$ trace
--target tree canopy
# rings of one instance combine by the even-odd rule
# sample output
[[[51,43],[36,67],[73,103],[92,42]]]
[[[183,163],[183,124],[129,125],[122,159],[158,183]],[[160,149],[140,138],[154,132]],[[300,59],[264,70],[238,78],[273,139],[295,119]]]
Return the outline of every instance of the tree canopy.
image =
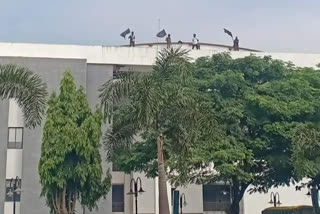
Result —
[[[303,185],[307,186],[311,194],[313,206],[315,210],[315,213],[320,214],[319,201],[320,179],[320,131],[318,121],[316,125],[311,123],[307,124],[299,124],[296,130],[293,140],[293,151],[292,160],[294,164],[295,172],[299,178],[308,178],[309,182]]]
[[[94,113],[90,110],[87,98],[81,86],[77,91],[71,72],[66,72],[61,82],[60,89],[60,94],[53,93],[50,98],[47,113],[47,117],[44,128],[40,162],[39,163],[39,171],[42,188],[42,196],[45,197],[47,204],[53,214],[73,214],[77,200],[83,206],[88,207],[90,210],[96,207],[97,201],[108,193],[111,185],[111,181],[109,171],[104,179],[101,161],[101,156],[99,152],[101,135],[102,115],[99,109]]]
[[[203,124],[204,119],[203,114],[197,114],[206,108],[203,103],[198,103],[199,95],[191,80],[192,65],[186,56],[187,52],[179,49],[166,49],[161,52],[151,73],[129,74],[122,74],[118,79],[107,82],[101,89],[101,99],[106,113],[112,112],[113,124],[112,129],[106,136],[105,141],[108,159],[123,170],[129,172],[132,170],[146,170],[147,175],[154,177],[159,175],[159,212],[164,214],[169,212],[169,208],[167,196],[166,174],[168,154],[169,149],[187,148],[196,136],[196,130],[192,128],[192,123]],[[115,104],[126,95],[128,100],[119,106],[115,106],[111,109],[109,104]]]
[[[259,57],[252,55],[243,58],[233,59],[227,52],[197,59],[195,63],[189,63],[183,75],[176,72],[161,75],[161,84],[162,90],[158,92],[159,97],[170,96],[166,100],[165,110],[161,111],[162,132],[166,138],[166,143],[164,149],[167,171],[170,181],[176,185],[184,185],[190,183],[204,184],[219,181],[225,181],[231,185],[232,193],[232,201],[231,212],[236,214],[240,212],[239,204],[245,192],[266,191],[270,188],[282,185],[288,185],[300,179],[294,159],[295,150],[293,145],[300,127],[310,123],[315,124],[319,119],[319,106],[320,72],[311,68],[302,68],[296,67],[291,63],[273,59],[269,56]],[[114,111],[114,124],[110,140],[107,144],[108,148],[108,158],[121,169],[127,172],[134,171],[143,171],[149,176],[153,177],[157,175],[156,164],[157,147],[154,143],[156,138],[152,131],[146,128],[145,123],[135,125],[130,118],[134,115],[140,115],[136,110],[135,101],[140,98],[141,109],[148,111],[152,108],[158,109],[157,100],[152,95],[155,90],[150,87],[143,93],[132,90],[137,93],[134,97],[129,93],[129,104],[121,106]],[[153,83],[154,76],[150,75],[145,83]],[[149,99],[155,102],[143,102]],[[140,143],[131,144],[135,140]],[[150,103],[157,104],[150,107]],[[135,137],[139,134],[140,138]],[[180,75],[171,75],[175,73]]]
[[[245,58],[233,59],[227,54],[219,54],[209,58],[202,58],[197,60],[195,74],[200,83],[200,90],[210,94],[214,107],[213,112],[218,117],[218,122],[223,128],[225,135],[221,141],[212,143],[195,142],[194,149],[189,149],[190,155],[182,155],[191,159],[184,159],[183,168],[179,162],[173,166],[181,172],[176,179],[201,183],[211,181],[223,180],[231,184],[233,197],[231,210],[234,214],[240,212],[238,203],[249,186],[249,191],[266,191],[273,186],[284,185],[299,179],[294,169],[294,164],[291,159],[294,150],[292,144],[298,125],[318,121],[319,103],[319,72],[309,68],[296,68],[291,63],[287,63],[267,57],[257,57],[252,55]],[[209,166],[213,166],[212,170],[208,170]],[[205,165],[199,169],[199,165]]]

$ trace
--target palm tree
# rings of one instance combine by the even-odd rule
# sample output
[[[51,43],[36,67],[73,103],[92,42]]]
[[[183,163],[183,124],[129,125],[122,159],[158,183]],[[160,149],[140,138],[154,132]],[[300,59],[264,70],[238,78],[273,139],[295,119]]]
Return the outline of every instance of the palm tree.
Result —
[[[39,76],[35,74],[31,71],[25,68],[10,64],[5,65],[0,65],[0,99],[8,99],[12,98],[16,99],[18,104],[22,109],[25,121],[25,126],[29,128],[33,128],[41,123],[42,118],[45,111],[47,94],[47,89],[46,84],[42,82]]]
[[[168,115],[174,116],[175,112],[179,112],[180,107],[185,103],[185,93],[188,93],[184,86],[188,85],[188,79],[190,76],[190,70],[191,63],[188,62],[187,51],[178,49],[164,49],[158,56],[152,72],[148,73],[121,73],[117,79],[107,81],[100,89],[100,96],[102,108],[105,114],[109,119],[113,116],[113,127],[112,134],[107,136],[104,140],[112,141],[107,143],[115,145],[121,143],[130,146],[134,141],[134,136],[144,133],[152,133],[157,144],[158,151],[157,155],[159,184],[159,213],[164,214],[169,214],[169,206],[167,192],[166,160],[163,150],[166,137],[166,126]],[[120,116],[118,118],[114,113],[118,103],[122,103],[122,98],[129,98],[126,102],[125,107],[121,108]]]

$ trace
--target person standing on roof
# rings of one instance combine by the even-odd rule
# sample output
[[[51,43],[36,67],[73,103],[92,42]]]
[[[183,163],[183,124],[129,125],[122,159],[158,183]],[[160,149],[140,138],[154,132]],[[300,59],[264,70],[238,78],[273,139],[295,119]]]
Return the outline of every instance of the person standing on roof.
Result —
[[[193,34],[192,45],[192,49],[197,48],[195,49],[200,49],[199,42],[199,40],[196,36],[196,34]]]
[[[130,43],[130,47],[135,47],[135,36],[133,31],[129,37]]]
[[[171,46],[171,36],[169,33],[166,39],[167,44],[167,48],[170,48]]]
[[[233,44],[234,51],[239,51],[239,40],[237,36],[234,41],[234,46]]]

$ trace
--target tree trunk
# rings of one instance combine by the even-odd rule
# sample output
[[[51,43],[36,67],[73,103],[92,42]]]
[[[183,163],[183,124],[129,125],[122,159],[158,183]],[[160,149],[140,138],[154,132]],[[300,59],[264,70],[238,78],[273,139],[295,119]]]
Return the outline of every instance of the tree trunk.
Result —
[[[76,212],[75,211],[76,204],[77,200],[77,194],[75,190],[73,194],[73,198],[72,201],[73,199],[72,208],[72,213]]]
[[[167,181],[166,177],[165,164],[163,152],[164,139],[163,136],[159,136],[157,141],[158,153],[158,168],[159,186],[159,214],[170,214],[169,207],[168,197],[167,192]]]
[[[240,202],[239,200],[233,200],[231,206],[231,214],[239,214],[240,212],[240,204],[239,206]]]
[[[74,214],[75,210],[76,203],[77,197],[75,191],[76,193],[76,190],[67,192],[66,188],[64,188],[63,191],[57,191],[52,199],[53,207],[55,214]]]
[[[58,203],[56,199],[57,198],[56,195],[57,195],[56,192],[52,198],[51,197],[51,201],[53,208],[53,209],[55,213],[55,214],[59,214],[60,210],[57,208],[60,207],[56,204]]]
[[[312,187],[311,192],[311,197],[314,210],[316,214],[320,214],[319,201],[319,193],[317,187]]]
[[[61,204],[60,195],[57,191],[55,194],[54,202],[56,203],[56,211],[57,209],[56,214],[61,214]]]
[[[73,212],[72,207],[71,209],[72,199],[71,201],[72,194],[70,191],[68,194],[68,204],[67,211],[68,209],[68,214],[72,214]]]
[[[231,213],[232,214],[239,214],[240,212],[240,207],[239,202],[240,204],[239,195],[239,182],[237,178],[233,178],[232,181],[232,194],[231,211],[230,209]]]
[[[66,187],[64,187],[63,192],[61,194],[61,198],[62,200],[61,205],[62,209],[61,210],[61,214],[69,214],[67,209],[66,198]]]
[[[232,195],[231,210],[230,208],[231,214],[240,214],[240,203],[248,186],[251,184],[249,183],[240,183],[236,177],[235,176],[232,180]]]

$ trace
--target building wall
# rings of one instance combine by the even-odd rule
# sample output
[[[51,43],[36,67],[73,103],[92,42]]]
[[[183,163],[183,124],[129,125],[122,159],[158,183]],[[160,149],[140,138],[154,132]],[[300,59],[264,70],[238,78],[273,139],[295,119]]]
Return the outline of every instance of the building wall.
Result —
[[[39,174],[38,173],[38,164],[40,159],[40,155],[42,139],[42,127],[38,127],[33,130],[31,129],[25,129],[24,132],[23,164],[22,171],[22,187],[23,191],[21,197],[21,214],[27,214],[31,213],[36,214],[40,214],[48,212],[48,209],[45,204],[44,198],[39,198],[41,191]],[[46,82],[50,92],[55,91],[59,88],[60,81],[63,75],[63,72],[67,70],[71,70],[77,84],[86,87],[86,61],[84,60],[47,59],[27,58],[11,58],[6,60],[8,62],[21,65],[30,69],[34,72],[40,75],[44,82]]]
[[[14,179],[17,177],[21,178],[22,176],[22,162],[23,154],[22,149],[14,149],[10,148],[12,149],[7,149],[6,172],[5,170],[6,180]],[[8,122],[8,127],[13,128],[19,127],[23,127],[24,126],[23,119],[23,115],[21,110],[18,105],[18,104],[14,99],[10,99],[9,101]],[[13,202],[5,202],[4,207],[4,213],[13,213],[13,206],[14,206]],[[16,202],[16,214],[20,214],[20,202]],[[7,139],[9,139],[9,135],[8,128],[6,128],[7,132]],[[18,193],[16,194],[20,194],[22,193]],[[4,145],[7,145],[7,141],[6,144]]]
[[[88,100],[93,111],[97,106],[98,103],[99,105],[99,100],[98,96],[99,94],[98,90],[104,82],[113,78],[113,66],[111,65],[104,65],[89,64],[87,65],[86,80],[86,92],[88,99]],[[86,213],[95,214],[105,214],[112,213],[112,198],[111,191],[106,197],[106,199],[100,199],[99,203],[98,204],[99,209],[91,212],[87,211]],[[105,174],[108,169],[111,169],[111,164],[109,164],[104,161],[102,163],[102,164],[104,171]],[[102,160],[105,160],[104,150],[102,145],[100,149],[101,153],[101,156]],[[107,125],[102,128],[103,133],[110,125]]]
[[[138,178],[136,177],[140,177],[142,181],[142,185],[143,189],[145,192],[141,194],[138,195],[138,213],[145,214],[151,214],[155,213],[155,204],[156,200],[155,187],[155,180],[153,179],[149,179],[144,176],[144,174],[140,173],[133,173],[133,178],[136,179]],[[133,199],[133,213],[135,213],[135,204]],[[132,198],[134,198],[133,195]]]
[[[98,64],[121,65],[129,65],[150,66],[154,64],[159,49],[155,48],[141,47],[129,48],[131,47],[116,47],[94,46],[63,45],[34,44],[18,43],[0,43],[0,56],[23,57],[49,58],[78,59],[86,59],[88,64]],[[298,66],[305,66],[314,67],[320,62],[320,54],[287,53],[257,52],[250,52],[242,51],[238,52],[232,51],[231,53],[234,58],[244,57],[253,54],[260,56],[271,56],[277,59],[294,62],[293,63]],[[214,49],[192,50],[189,52],[189,56],[194,59],[206,56],[211,56],[214,54],[223,52],[226,50],[219,50],[212,48]]]
[[[187,204],[184,208],[183,206],[183,213],[190,213],[194,214],[199,213],[203,213],[203,192],[202,185],[197,185],[193,184],[183,188],[178,188],[180,195],[185,194],[185,197]]]
[[[5,173],[6,169],[7,149],[7,142],[8,122],[9,100],[1,100],[0,103],[0,212],[1,214],[4,210],[5,192],[5,185],[6,175]]]
[[[200,44],[200,50],[206,50],[213,51],[211,50],[222,51],[232,51],[232,47],[230,47],[219,45],[214,45]],[[161,44],[153,43],[150,43],[146,44],[136,44],[136,47],[134,48],[149,48],[162,49],[167,47],[167,44],[165,43],[159,43]],[[180,44],[174,43],[170,46],[173,48],[179,48],[188,49],[192,50],[192,44],[190,43],[186,43]],[[245,50],[241,49],[238,51],[243,52],[250,52],[249,50]]]
[[[292,185],[288,187],[286,186],[275,188],[270,189],[267,193],[255,193],[253,194],[245,193],[244,200],[244,213],[247,214],[259,214],[265,209],[273,206],[273,204],[269,204],[271,192],[275,192],[274,193],[278,192],[280,196],[281,207],[282,206],[287,206],[308,205],[312,206],[311,197],[310,197],[306,195],[307,191],[306,187],[300,191],[296,191],[295,186],[297,185]]]

